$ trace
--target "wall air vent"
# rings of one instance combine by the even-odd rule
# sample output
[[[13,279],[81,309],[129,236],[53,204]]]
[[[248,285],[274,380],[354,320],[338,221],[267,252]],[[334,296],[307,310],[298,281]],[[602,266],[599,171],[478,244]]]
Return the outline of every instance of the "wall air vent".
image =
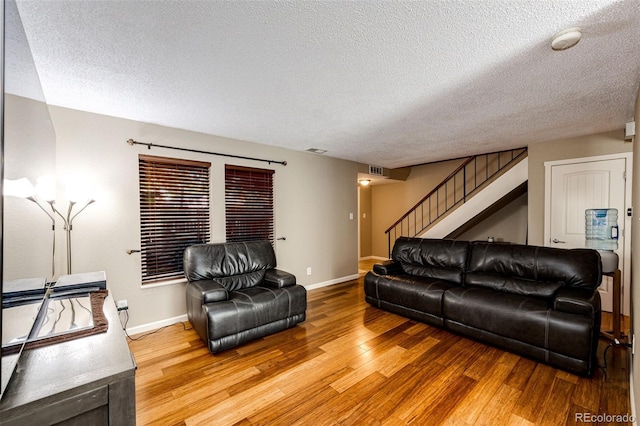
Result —
[[[381,166],[379,166],[369,165],[369,174],[372,175],[380,176],[384,176],[384,168]]]

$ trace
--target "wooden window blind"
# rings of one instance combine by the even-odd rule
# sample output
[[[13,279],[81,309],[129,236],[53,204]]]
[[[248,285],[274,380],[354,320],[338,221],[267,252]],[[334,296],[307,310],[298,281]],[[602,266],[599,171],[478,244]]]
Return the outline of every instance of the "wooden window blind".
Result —
[[[240,241],[267,240],[274,242],[274,212],[273,179],[274,171],[270,170],[226,165],[225,172],[225,201],[226,223],[226,238],[227,242]]]
[[[191,245],[208,242],[210,237],[210,163],[151,156],[139,155],[141,238],[142,284],[183,277],[183,253],[185,248]]]

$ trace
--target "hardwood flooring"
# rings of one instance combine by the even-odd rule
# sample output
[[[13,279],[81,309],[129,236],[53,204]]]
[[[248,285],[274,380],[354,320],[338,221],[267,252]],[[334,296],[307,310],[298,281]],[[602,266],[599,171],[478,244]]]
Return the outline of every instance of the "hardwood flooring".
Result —
[[[552,425],[575,424],[587,416],[630,414],[629,393],[628,349],[619,347],[608,348],[606,374],[601,368],[590,378],[579,377],[530,360],[370,306],[365,302],[361,279],[308,292],[307,320],[293,328],[216,355],[210,354],[188,323],[174,325],[129,343],[138,365],[136,376],[137,421],[139,425],[428,425],[444,424],[465,425]],[[602,365],[606,341],[601,341],[598,359]]]

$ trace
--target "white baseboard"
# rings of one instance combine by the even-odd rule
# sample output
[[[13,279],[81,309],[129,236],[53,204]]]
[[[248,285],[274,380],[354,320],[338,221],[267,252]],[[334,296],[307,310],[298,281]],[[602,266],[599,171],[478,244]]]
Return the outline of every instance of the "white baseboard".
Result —
[[[186,314],[166,319],[129,328],[126,329],[127,334],[131,336],[142,333],[155,330],[165,326],[172,325],[176,323],[187,321],[188,319]]]
[[[133,327],[127,328],[126,331],[131,336],[142,333],[155,330],[166,326],[181,322],[187,321],[188,319],[186,314],[162,320]],[[359,279],[359,274],[355,274],[349,276],[338,278],[331,280],[305,286],[306,290],[311,290],[341,283],[348,281]]]
[[[313,284],[306,286],[305,285],[306,290],[311,290],[329,286],[341,283],[348,281],[354,280],[359,278],[359,274],[355,274],[349,276],[338,278],[331,280],[323,282]]]

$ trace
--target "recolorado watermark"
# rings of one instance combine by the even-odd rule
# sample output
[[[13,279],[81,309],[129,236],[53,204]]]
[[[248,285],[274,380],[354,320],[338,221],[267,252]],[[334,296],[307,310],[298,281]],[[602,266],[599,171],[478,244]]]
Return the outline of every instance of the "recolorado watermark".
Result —
[[[630,414],[603,414],[581,413],[575,413],[575,422],[590,423],[632,423],[635,421],[635,417]]]

